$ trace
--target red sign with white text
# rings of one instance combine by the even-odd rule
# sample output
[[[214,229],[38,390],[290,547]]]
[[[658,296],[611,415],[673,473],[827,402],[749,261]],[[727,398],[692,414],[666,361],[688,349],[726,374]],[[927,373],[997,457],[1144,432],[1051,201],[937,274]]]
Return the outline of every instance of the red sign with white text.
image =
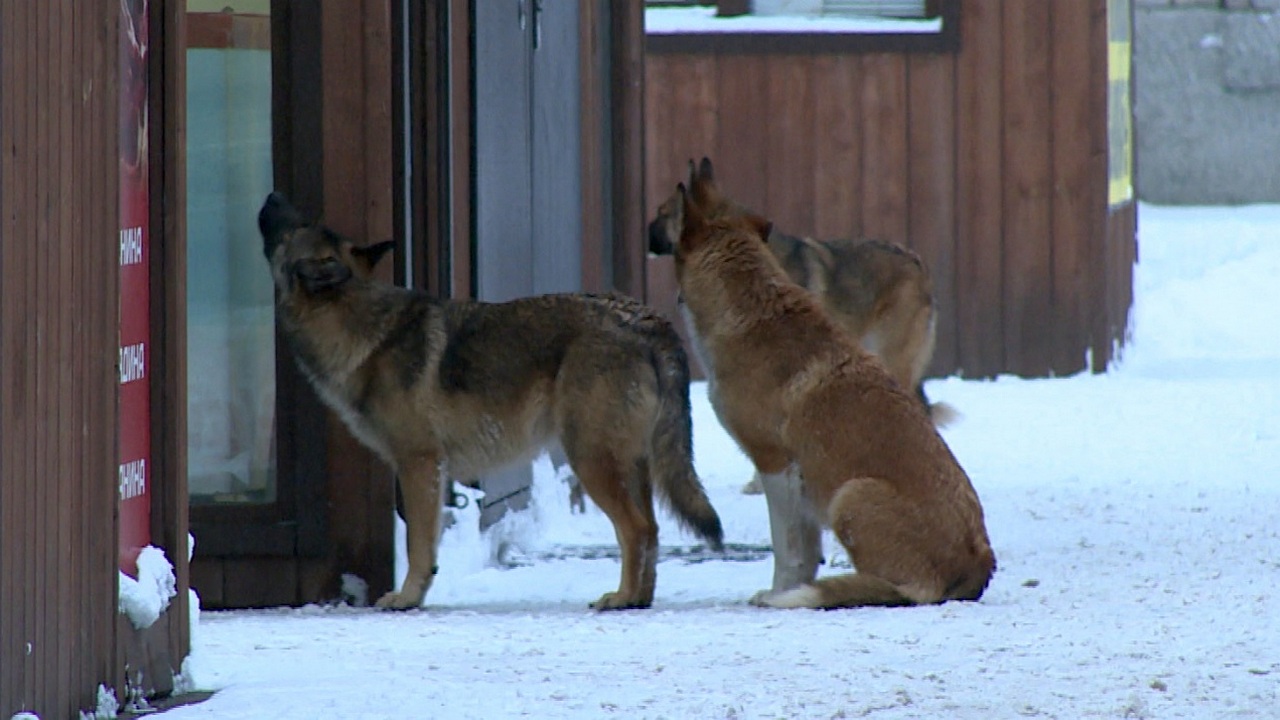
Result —
[[[120,74],[119,191],[120,230],[119,235],[119,470],[119,568],[128,575],[137,577],[136,560],[141,549],[150,543],[150,385],[148,372],[150,365],[149,227],[148,106],[147,56],[149,28],[147,0],[122,0],[119,53]]]

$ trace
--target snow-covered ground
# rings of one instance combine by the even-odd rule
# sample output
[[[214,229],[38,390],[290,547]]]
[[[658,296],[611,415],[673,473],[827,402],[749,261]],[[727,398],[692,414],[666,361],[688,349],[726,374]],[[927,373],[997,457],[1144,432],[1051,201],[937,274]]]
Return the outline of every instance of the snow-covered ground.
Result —
[[[167,712],[171,718],[857,718],[1280,718],[1280,290],[1280,206],[1172,209],[1142,206],[1132,344],[1110,374],[1048,380],[934,381],[929,396],[955,404],[965,417],[943,433],[979,490],[1000,569],[982,601],[933,607],[822,612],[758,610],[744,601],[771,580],[770,559],[660,562],[653,609],[597,615],[585,606],[619,580],[614,559],[540,559],[564,546],[613,545],[611,528],[598,510],[571,516],[565,487],[542,461],[533,513],[504,529],[535,561],[526,567],[498,569],[487,564],[493,538],[479,537],[469,515],[444,538],[439,576],[423,610],[396,614],[346,606],[203,613],[196,629],[188,679],[217,693],[204,703]],[[698,385],[694,388],[697,464],[733,543],[766,544],[769,535],[763,499],[737,493],[750,467],[719,428]],[[691,545],[668,518],[662,528],[663,545]]]

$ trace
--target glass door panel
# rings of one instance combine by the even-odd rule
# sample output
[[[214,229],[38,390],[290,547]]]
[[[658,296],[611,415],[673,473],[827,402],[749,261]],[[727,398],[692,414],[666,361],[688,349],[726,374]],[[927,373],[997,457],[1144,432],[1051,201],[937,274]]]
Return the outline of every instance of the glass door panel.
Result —
[[[272,503],[277,499],[275,429],[276,392],[273,302],[272,287],[256,225],[257,208],[272,188],[270,0],[187,0],[187,58],[188,368],[189,487],[192,505]]]

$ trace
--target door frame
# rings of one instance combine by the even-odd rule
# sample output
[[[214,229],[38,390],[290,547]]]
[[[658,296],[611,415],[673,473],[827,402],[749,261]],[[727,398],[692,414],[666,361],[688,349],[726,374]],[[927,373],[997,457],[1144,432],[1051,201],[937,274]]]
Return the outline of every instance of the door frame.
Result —
[[[408,281],[440,297],[474,296],[473,105],[472,0],[449,0],[439,3],[295,3],[271,0],[274,183],[300,207],[340,231],[371,242],[393,236],[400,242],[386,280]],[[293,605],[337,598],[343,572],[355,572],[367,581],[371,598],[392,588],[395,551],[393,529],[394,490],[390,471],[357,442],[320,402],[285,352],[277,351],[277,500],[268,506],[190,507],[190,523],[198,539],[190,574],[207,607]],[[607,0],[580,0],[583,207],[582,226],[583,288],[594,291],[614,289],[644,298],[642,107],[643,17],[639,7],[618,8]],[[173,255],[166,270],[179,280],[167,298],[185,308],[185,255]],[[168,198],[171,216],[185,215],[185,196]],[[185,362],[185,333],[175,338],[178,362]],[[184,388],[174,384],[167,398],[185,398]],[[185,141],[180,132],[171,141],[180,148]],[[185,458],[185,431],[179,444]]]
[[[410,214],[414,278],[425,278],[424,288],[440,297],[474,297],[475,220],[473,147],[474,143],[474,0],[449,0],[432,5],[434,12],[412,7],[405,23],[407,38],[397,35],[396,48],[407,39],[407,72],[412,139],[410,153],[415,169],[408,192],[396,191],[397,203],[404,197],[414,209]],[[637,3],[612,3],[607,0],[579,0],[579,35],[582,205],[582,289],[591,292],[615,290],[643,299],[645,258],[643,194],[643,8]],[[406,216],[398,207],[396,218]]]
[[[150,387],[150,544],[164,551],[175,575],[175,594],[153,625],[139,630],[122,614],[116,613],[115,628],[116,645],[115,680],[117,687],[139,686],[146,697],[165,696],[173,692],[173,678],[191,649],[189,602],[189,528],[187,471],[186,242],[186,31],[185,4],[151,2],[148,7],[149,25],[147,72],[148,90],[148,272],[150,288],[150,349],[146,374]]]
[[[317,397],[276,333],[276,386],[277,494],[274,502],[257,505],[195,506],[190,511],[197,542],[192,567],[193,582],[207,607],[256,607],[329,601],[342,598],[343,574],[352,573],[365,580],[371,598],[389,590],[393,581],[394,531],[391,513],[394,495],[390,470],[351,435]],[[305,214],[361,241],[381,241],[394,233],[393,199],[391,3],[300,3],[272,0],[270,26],[272,54],[272,160],[275,189],[285,192]],[[378,268],[388,281],[392,276],[390,269]]]

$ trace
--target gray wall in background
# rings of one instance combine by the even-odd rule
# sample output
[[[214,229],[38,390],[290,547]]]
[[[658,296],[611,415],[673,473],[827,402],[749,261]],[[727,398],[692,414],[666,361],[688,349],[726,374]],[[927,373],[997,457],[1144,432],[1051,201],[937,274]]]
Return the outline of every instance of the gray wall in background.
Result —
[[[1135,0],[1134,72],[1135,92],[1134,111],[1138,196],[1147,202],[1170,204],[1230,204],[1280,201],[1280,0]]]

